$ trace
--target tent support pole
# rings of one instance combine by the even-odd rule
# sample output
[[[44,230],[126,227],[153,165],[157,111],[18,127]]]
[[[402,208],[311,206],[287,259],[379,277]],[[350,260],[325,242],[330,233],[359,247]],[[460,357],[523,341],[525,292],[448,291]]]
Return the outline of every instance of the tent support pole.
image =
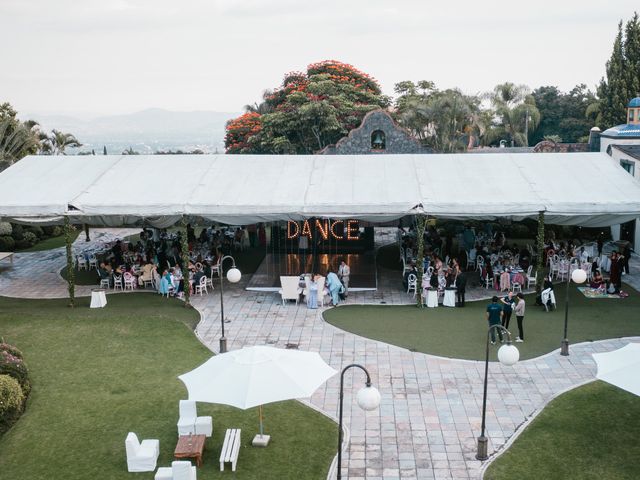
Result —
[[[185,303],[185,307],[190,307],[190,293],[189,270],[189,249],[188,240],[187,219],[183,215],[181,224],[182,222],[183,229],[181,237],[181,244],[183,281],[183,287]]]
[[[90,242],[89,225],[85,223],[86,224],[83,224],[85,235],[85,240],[86,242]]]
[[[538,222],[537,243],[536,247],[537,251],[537,258],[535,271],[536,273],[536,294],[540,295],[542,288],[543,281],[542,280],[544,268],[544,249],[545,227],[545,218],[544,211],[539,211],[538,218]]]
[[[424,306],[422,295],[422,283],[424,271],[424,233],[426,228],[428,216],[423,214],[416,215],[417,249],[417,256],[416,260],[417,264],[417,277],[416,290],[417,306],[421,308]]]
[[[67,274],[67,278],[69,298],[69,307],[75,307],[75,274],[73,262],[72,245],[72,232],[73,228],[71,224],[68,216],[64,216],[64,233],[66,248]]]

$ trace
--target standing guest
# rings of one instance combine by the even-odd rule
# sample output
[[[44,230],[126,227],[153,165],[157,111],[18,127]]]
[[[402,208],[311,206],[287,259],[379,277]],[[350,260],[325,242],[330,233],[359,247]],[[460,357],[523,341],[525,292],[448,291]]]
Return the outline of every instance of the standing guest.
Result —
[[[603,245],[603,239],[602,234],[598,237],[597,242],[598,257],[602,255]]]
[[[627,243],[623,251],[623,272],[624,274],[628,274],[630,273],[629,266],[629,262],[631,254],[631,250],[630,243]]]
[[[344,292],[345,298],[348,294],[348,292],[350,277],[350,268],[342,258],[338,271],[338,276],[342,283],[344,287]]]
[[[502,324],[507,330],[509,327],[510,320],[513,310],[513,306],[514,302],[513,297],[513,291],[509,291],[507,295],[500,299],[503,305],[503,311]]]
[[[467,280],[466,277],[466,273],[463,271],[458,274],[455,281],[455,285],[457,290],[457,306],[461,307],[465,307],[465,298],[466,284]]]
[[[611,254],[610,278],[610,282],[613,286],[613,291],[609,293],[617,294],[620,290],[621,286],[621,281],[623,261],[622,256],[618,254],[618,252],[614,250]]]
[[[343,287],[336,273],[330,270],[328,270],[326,278],[327,286],[329,290],[329,293],[331,297],[333,306],[337,306],[339,302],[339,293]]]
[[[308,291],[307,302],[307,309],[317,309],[317,303],[318,287],[316,283],[316,274],[312,274],[307,286]]]
[[[514,312],[516,316],[519,334],[515,341],[516,342],[524,342],[523,323],[525,312],[525,302],[523,293],[519,292],[517,295],[517,304],[515,305]]]
[[[492,299],[492,303],[488,304],[486,310],[486,317],[490,328],[496,325],[501,325],[501,321],[503,313],[503,310],[501,306],[498,302],[498,297],[493,295]],[[492,328],[490,332],[491,340],[491,344],[495,344],[495,330],[497,329]],[[498,333],[501,343],[503,340],[502,331],[498,328]]]

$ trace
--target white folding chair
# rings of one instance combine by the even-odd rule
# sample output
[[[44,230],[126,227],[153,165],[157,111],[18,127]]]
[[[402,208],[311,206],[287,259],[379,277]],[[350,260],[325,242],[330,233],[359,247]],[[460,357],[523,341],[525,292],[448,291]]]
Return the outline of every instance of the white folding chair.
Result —
[[[414,274],[409,274],[407,281],[408,286],[407,289],[407,294],[413,291],[413,296],[415,297],[417,293],[417,276]]]
[[[199,293],[201,297],[202,295],[203,291],[208,294],[207,285],[207,278],[206,276],[202,276],[199,281],[199,283],[195,288],[195,293],[197,294]]]
[[[114,290],[117,290],[119,287],[123,292],[124,290],[124,285],[122,275],[113,275]]]
[[[125,272],[123,276],[124,276],[124,290],[125,290],[129,289],[133,291],[135,288],[136,277],[130,273],[129,272]]]

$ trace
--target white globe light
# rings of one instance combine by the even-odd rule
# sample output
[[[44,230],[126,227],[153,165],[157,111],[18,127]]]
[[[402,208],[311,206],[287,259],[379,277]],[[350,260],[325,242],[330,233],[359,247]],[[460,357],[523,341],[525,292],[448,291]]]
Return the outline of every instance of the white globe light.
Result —
[[[381,396],[379,392],[375,387],[371,386],[367,387],[366,386],[358,391],[357,396],[357,402],[360,408],[366,411],[369,411],[377,409],[379,405],[381,400]]]
[[[498,351],[498,358],[501,363],[506,366],[511,366],[518,362],[519,358],[519,351],[514,345],[504,344]]]
[[[574,282],[578,284],[584,283],[586,281],[587,277],[587,276],[586,272],[582,269],[577,269],[572,272],[571,277],[573,281]]]
[[[237,268],[233,267],[227,273],[227,280],[231,283],[236,283],[240,281],[241,277],[241,273]]]

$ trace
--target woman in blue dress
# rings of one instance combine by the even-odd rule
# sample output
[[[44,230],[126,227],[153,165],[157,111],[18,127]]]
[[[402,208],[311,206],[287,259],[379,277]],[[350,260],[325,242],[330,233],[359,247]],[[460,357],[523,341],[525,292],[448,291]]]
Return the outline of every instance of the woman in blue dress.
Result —
[[[310,279],[308,285],[308,290],[307,307],[310,309],[317,309],[317,303],[318,287],[316,283],[316,276],[317,275],[313,274]]]

